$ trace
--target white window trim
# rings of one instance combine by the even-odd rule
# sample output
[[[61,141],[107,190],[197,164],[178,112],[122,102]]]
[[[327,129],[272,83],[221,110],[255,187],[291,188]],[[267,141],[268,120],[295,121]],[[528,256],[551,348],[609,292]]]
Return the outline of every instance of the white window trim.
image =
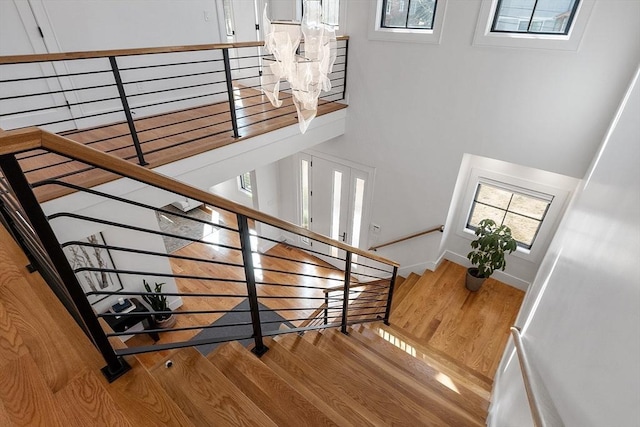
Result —
[[[429,30],[398,28],[385,28],[381,26],[383,0],[370,1],[369,29],[368,38],[372,40],[417,43],[423,43],[438,44],[440,43],[447,3],[447,0],[437,0],[436,12],[434,18],[433,29]]]
[[[516,33],[503,33],[491,32],[493,20],[497,6],[499,0],[483,0],[481,6],[474,38],[473,44],[477,46],[486,46],[541,49],[558,50],[577,51],[588,23],[595,0],[581,0],[575,15],[572,25],[567,35],[558,34],[558,35],[524,33],[520,34]]]
[[[476,237],[473,230],[467,228],[467,223],[473,204],[477,186],[479,182],[491,182],[495,185],[504,185],[505,188],[516,187],[525,194],[528,189],[533,194],[543,194],[552,196],[553,200],[541,225],[533,245],[530,250],[519,246],[512,255],[522,259],[534,262],[540,261],[545,252],[556,229],[569,197],[571,191],[516,177],[478,168],[472,168],[467,181],[464,197],[461,206],[463,210],[460,214],[456,234],[470,241],[475,240]]]
[[[237,176],[237,181],[238,191],[239,191],[249,196],[249,197],[253,197],[253,193],[254,173],[252,172],[248,172],[250,175],[250,179],[252,187],[252,189],[248,190],[243,187],[243,177],[245,173],[241,174]]]

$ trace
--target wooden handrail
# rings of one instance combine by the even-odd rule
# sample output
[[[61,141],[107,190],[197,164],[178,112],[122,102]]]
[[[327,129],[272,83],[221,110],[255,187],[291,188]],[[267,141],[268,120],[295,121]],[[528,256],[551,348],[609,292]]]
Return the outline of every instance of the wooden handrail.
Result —
[[[370,247],[369,249],[374,251],[380,248],[387,246],[407,240],[427,234],[437,231],[443,232],[444,228],[444,225],[440,225],[435,227],[410,235],[388,242],[378,245]]]
[[[212,194],[143,167],[52,133],[33,127],[17,130],[7,131],[0,133],[0,155],[7,154],[15,154],[33,149],[43,148],[68,157],[111,172],[140,181],[151,186],[163,189],[230,211],[240,214],[255,220],[338,248],[392,266],[400,266],[396,262],[335,240],[280,219]]]
[[[543,382],[535,370],[531,365],[524,347],[520,328],[513,326],[510,329],[518,357],[526,393],[535,427],[563,427],[564,424]]]
[[[256,41],[252,42],[246,42],[226,43],[195,45],[146,48],[123,49],[111,50],[70,52],[60,53],[19,55],[0,56],[0,64],[11,64],[41,62],[102,58],[112,56],[116,57],[155,54],[198,51],[224,49],[254,47],[264,47],[264,41]],[[349,36],[344,35],[336,37],[337,40],[348,40]]]

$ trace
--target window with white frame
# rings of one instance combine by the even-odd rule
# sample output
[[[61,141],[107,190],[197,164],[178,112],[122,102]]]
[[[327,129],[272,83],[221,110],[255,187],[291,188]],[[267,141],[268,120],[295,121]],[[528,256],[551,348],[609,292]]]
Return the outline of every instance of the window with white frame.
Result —
[[[466,224],[467,229],[475,231],[480,221],[486,218],[492,219],[499,225],[507,225],[511,230],[513,235],[519,246],[528,250],[532,247],[551,204],[553,200],[553,195],[546,194],[512,186],[507,184],[483,179],[478,182],[469,215]]]
[[[384,0],[382,8],[384,12],[381,16],[381,27],[386,28],[426,29],[431,30],[433,25],[437,0]]]
[[[587,25],[595,0],[483,0],[474,37],[474,45],[534,48],[558,50],[577,50]]]
[[[250,172],[246,172],[244,173],[238,177],[239,182],[239,186],[241,190],[249,194],[252,194],[252,189],[251,174]]]
[[[579,0],[499,0],[493,17],[492,32],[528,33],[543,34],[557,34],[568,35],[572,22],[579,5]]]
[[[379,0],[371,2],[371,11],[372,25],[369,32],[369,38],[375,40],[410,42],[439,43],[445,11],[446,0]]]

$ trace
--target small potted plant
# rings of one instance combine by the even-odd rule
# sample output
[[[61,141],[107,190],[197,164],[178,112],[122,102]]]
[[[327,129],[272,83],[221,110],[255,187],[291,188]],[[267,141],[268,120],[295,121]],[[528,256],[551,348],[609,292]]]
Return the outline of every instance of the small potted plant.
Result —
[[[162,286],[166,283],[156,283],[153,292],[150,285],[143,278],[143,283],[146,291],[151,294],[143,295],[143,299],[149,304],[154,312],[169,312],[170,308],[168,307],[167,298],[166,296],[162,294]],[[172,314],[168,313],[166,314],[162,314],[154,315],[154,321],[158,329],[167,329],[173,327],[176,322],[176,317]]]
[[[485,279],[489,277],[497,269],[504,270],[506,265],[505,257],[505,253],[511,253],[517,249],[517,241],[512,237],[510,228],[505,225],[498,226],[492,219],[483,219],[479,223],[475,231],[477,239],[471,242],[472,251],[466,256],[475,267],[467,269],[466,288],[471,291],[477,291],[481,286]]]

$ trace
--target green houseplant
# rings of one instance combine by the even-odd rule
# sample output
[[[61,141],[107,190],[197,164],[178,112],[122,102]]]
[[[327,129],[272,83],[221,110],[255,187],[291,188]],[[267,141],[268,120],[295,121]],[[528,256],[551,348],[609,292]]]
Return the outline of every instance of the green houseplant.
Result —
[[[511,229],[505,225],[498,226],[492,219],[483,219],[479,223],[475,231],[476,239],[471,242],[472,251],[468,253],[467,257],[475,267],[469,268],[467,274],[466,287],[471,291],[477,291],[481,286],[485,279],[491,276],[496,269],[504,270],[506,265],[505,254],[514,252],[517,247],[517,243],[511,234]]]
[[[146,291],[151,294],[143,295],[143,299],[149,304],[154,312],[166,312],[170,311],[166,296],[162,294],[162,286],[166,283],[155,283],[154,289],[152,290],[150,285],[143,278],[143,283]],[[176,322],[176,317],[172,314],[161,314],[159,315],[154,315],[154,320],[158,328],[164,329],[173,327]]]

